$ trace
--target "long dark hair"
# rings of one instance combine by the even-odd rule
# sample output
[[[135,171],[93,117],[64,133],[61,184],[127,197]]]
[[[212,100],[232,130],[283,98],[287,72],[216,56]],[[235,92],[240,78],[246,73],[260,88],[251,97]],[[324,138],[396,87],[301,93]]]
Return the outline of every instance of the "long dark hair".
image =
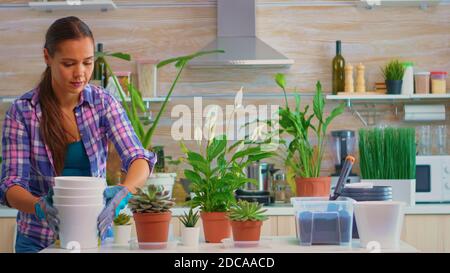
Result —
[[[48,146],[52,155],[56,175],[60,175],[64,167],[65,152],[68,140],[65,131],[61,125],[62,119],[62,114],[52,86],[52,79],[51,70],[48,65],[42,75],[40,82],[38,86],[39,90],[39,100],[42,111],[42,120],[40,126],[40,133],[44,141]],[[87,25],[77,17],[70,16],[56,20],[47,30],[44,48],[46,48],[52,58],[58,49],[58,45],[62,42],[71,39],[79,39],[89,37],[94,42],[93,34]]]

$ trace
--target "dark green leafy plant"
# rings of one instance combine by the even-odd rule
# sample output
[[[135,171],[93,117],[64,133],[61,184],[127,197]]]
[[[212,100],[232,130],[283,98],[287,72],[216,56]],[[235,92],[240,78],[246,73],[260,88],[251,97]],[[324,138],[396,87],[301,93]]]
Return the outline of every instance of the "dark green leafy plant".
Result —
[[[119,226],[124,225],[129,225],[131,224],[130,219],[131,221],[131,216],[128,216],[130,215],[124,213],[120,213],[117,217],[115,217],[113,221],[115,225]]]
[[[269,218],[263,213],[267,211],[266,209],[262,209],[262,205],[257,202],[250,202],[243,200],[239,200],[235,205],[231,207],[228,216],[230,220],[235,221],[264,221]]]
[[[129,107],[119,82],[117,78],[114,74],[109,64],[106,60],[107,56],[118,58],[124,60],[130,61],[131,59],[129,54],[118,52],[114,53],[102,52],[96,52],[96,58],[102,58],[105,62],[107,70],[112,77],[114,84],[119,92],[123,106],[132,125],[143,147],[151,149],[152,138],[162,115],[165,111],[170,98],[180,77],[183,70],[191,60],[197,57],[209,54],[224,53],[224,50],[214,50],[210,51],[201,51],[193,54],[167,59],[162,61],[157,64],[157,70],[167,65],[174,63],[177,70],[176,76],[155,119],[152,122],[150,127],[146,130],[144,130],[145,124],[140,118],[139,112],[145,112],[146,110],[141,92],[132,84],[128,82],[128,89],[130,93],[131,107]]]
[[[286,82],[284,74],[276,74],[275,80],[279,87],[281,87],[284,93],[287,106],[279,108],[279,115],[280,135],[286,133],[293,137],[292,141],[288,145],[285,141],[280,142],[286,145],[288,154],[285,159],[285,163],[289,168],[291,173],[306,178],[314,178],[320,176],[321,165],[324,152],[324,143],[327,129],[333,119],[344,112],[345,105],[341,104],[332,110],[329,116],[325,118],[324,111],[326,105],[319,80],[316,85],[316,91],[313,100],[313,112],[308,114],[311,105],[306,105],[302,111],[300,108],[301,99],[299,94],[295,94],[296,105],[295,109],[290,109],[288,105],[286,90]],[[313,132],[317,140],[317,144],[314,143],[310,137],[310,131]]]
[[[416,161],[415,130],[412,128],[388,128],[359,129],[359,140],[360,166],[362,178],[367,179],[415,179],[416,167]]]
[[[170,198],[169,191],[164,190],[163,186],[159,185],[157,186],[153,185],[149,185],[146,192],[139,188],[136,187],[137,193],[133,195],[129,202],[129,207],[133,213],[161,213],[169,211],[175,204],[174,199]]]
[[[194,207],[200,206],[201,210],[205,212],[226,212],[236,201],[234,195],[234,191],[240,188],[248,182],[257,183],[254,179],[247,178],[244,169],[251,163],[272,156],[274,152],[268,152],[262,149],[260,145],[247,143],[246,140],[239,140],[228,148],[226,135],[220,135],[209,140],[206,146],[206,150],[201,153],[191,151],[181,142],[181,148],[186,157],[182,160],[192,167],[192,170],[185,170],[184,173],[187,179],[191,181],[192,191],[195,195],[190,204]]]
[[[384,68],[380,68],[383,74],[385,80],[402,80],[403,78],[404,73],[405,69],[403,65],[397,60],[391,60]]]
[[[200,216],[197,210],[194,214],[194,212],[192,208],[190,208],[189,213],[187,213],[185,212],[183,216],[180,217],[180,221],[182,222],[185,227],[195,227],[196,224],[199,219]]]

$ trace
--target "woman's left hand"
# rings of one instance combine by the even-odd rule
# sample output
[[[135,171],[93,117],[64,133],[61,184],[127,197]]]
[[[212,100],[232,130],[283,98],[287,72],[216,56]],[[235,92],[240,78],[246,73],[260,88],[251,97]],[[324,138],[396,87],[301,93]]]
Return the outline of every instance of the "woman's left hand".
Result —
[[[106,188],[103,194],[106,201],[105,203],[105,207],[98,217],[97,224],[98,222],[98,228],[101,240],[103,241],[106,237],[107,232],[108,228],[112,223],[115,217],[119,214],[122,209],[124,209],[132,195],[128,188],[124,186],[114,186]]]

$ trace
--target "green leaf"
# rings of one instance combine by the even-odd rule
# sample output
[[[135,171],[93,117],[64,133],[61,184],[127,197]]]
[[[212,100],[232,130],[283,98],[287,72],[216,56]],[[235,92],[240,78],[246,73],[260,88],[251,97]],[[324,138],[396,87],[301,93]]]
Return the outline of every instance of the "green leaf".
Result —
[[[345,106],[344,104],[340,104],[338,107],[334,108],[330,114],[326,119],[324,126],[326,128],[331,122],[334,118],[340,115],[344,112],[345,108]]]
[[[247,148],[244,150],[238,152],[234,154],[231,160],[232,161],[234,161],[240,158],[242,158],[246,156],[253,155],[257,154],[261,152],[261,148],[259,146],[257,147],[253,147]]]
[[[107,56],[110,56],[125,60],[130,61],[131,59],[131,58],[130,54],[120,52],[117,52],[113,53],[107,53]]]
[[[228,148],[228,152],[229,152],[236,148],[242,143],[246,140],[240,140],[238,141],[237,141]]]
[[[264,159],[269,158],[275,154],[272,152],[265,152],[258,154],[250,155],[248,159],[249,162],[256,162],[256,161]]]
[[[323,123],[323,113],[325,102],[324,97],[323,99],[320,81],[318,81],[316,85],[316,92],[313,101],[313,110],[316,117],[318,118],[319,122]]]
[[[214,138],[211,144],[207,148],[207,160],[210,162],[218,155],[222,152],[223,152],[226,146],[227,142],[227,140],[226,139],[222,139]]]
[[[189,181],[197,183],[201,183],[203,182],[201,176],[197,173],[191,170],[184,170],[184,173],[186,177]]]
[[[275,76],[275,80],[277,84],[280,88],[285,89],[286,84],[285,75],[280,73],[277,73]]]

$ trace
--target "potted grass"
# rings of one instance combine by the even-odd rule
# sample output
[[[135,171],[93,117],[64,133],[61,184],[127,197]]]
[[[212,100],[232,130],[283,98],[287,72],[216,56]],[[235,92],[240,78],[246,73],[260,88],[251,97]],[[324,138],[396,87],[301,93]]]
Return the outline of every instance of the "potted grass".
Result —
[[[198,211],[195,211],[195,213],[191,207],[188,213],[185,212],[183,216],[180,217],[180,220],[184,227],[181,232],[182,236],[182,242],[184,246],[189,247],[197,247],[199,243],[199,238],[200,228],[196,226],[196,225],[200,217]]]
[[[185,156],[182,160],[192,167],[192,169],[186,169],[184,173],[187,179],[191,181],[191,186],[194,196],[191,201],[191,206],[200,208],[200,214],[203,226],[205,241],[211,243],[220,243],[222,239],[227,238],[231,236],[231,228],[227,214],[228,210],[236,201],[234,192],[248,183],[256,183],[256,181],[247,177],[243,170],[251,163],[272,156],[273,152],[262,149],[260,145],[244,140],[240,140],[227,147],[227,140],[226,135],[219,135],[209,139],[206,145],[206,149],[198,153],[190,150],[180,141],[181,148]]]
[[[240,200],[233,206],[230,209],[228,216],[231,222],[233,237],[234,242],[245,242],[244,244],[247,246],[253,245],[257,245],[260,239],[261,229],[263,222],[269,218],[263,213],[268,210],[262,209],[262,205],[257,202],[249,202],[244,200]]]
[[[170,64],[174,64],[177,71],[175,78],[171,85],[169,90],[154,120],[150,121],[150,126],[145,130],[149,118],[141,119],[142,113],[145,113],[146,109],[142,94],[130,81],[127,85],[129,93],[129,98],[127,98],[120,84],[111,67],[105,57],[113,57],[128,61],[132,59],[129,54],[120,52],[111,53],[105,52],[95,52],[95,59],[101,58],[104,62],[107,70],[111,77],[121,99],[123,106],[135,132],[143,147],[153,152],[152,144],[153,136],[159,123],[161,117],[166,110],[169,100],[184,69],[191,60],[200,56],[225,52],[222,50],[213,50],[211,51],[201,51],[188,55],[171,58],[159,62],[156,67],[160,69]],[[172,188],[175,181],[176,173],[152,172],[146,184],[163,185],[165,189],[169,190],[170,198],[172,195]],[[110,157],[120,161],[120,158],[116,155]],[[117,153],[115,150],[111,153]],[[117,167],[121,164],[115,164]],[[132,104],[129,106],[129,101]]]
[[[131,216],[125,213],[121,212],[113,221],[114,241],[117,244],[128,244],[130,240],[131,234]]]
[[[313,98],[312,113],[308,113],[310,106],[306,105],[302,111],[300,108],[301,99],[299,94],[295,94],[296,104],[295,109],[289,108],[286,92],[286,82],[284,74],[276,74],[275,80],[279,87],[283,90],[285,98],[285,107],[279,107],[279,114],[280,135],[285,133],[291,136],[292,140],[288,143],[285,141],[280,141],[286,148],[287,153],[283,158],[288,170],[287,180],[290,185],[292,190],[298,196],[329,196],[331,184],[331,176],[321,176],[320,172],[324,151],[325,138],[328,127],[334,118],[343,113],[345,105],[341,104],[332,110],[329,116],[325,117],[324,110],[326,105],[321,86],[320,81],[317,82],[315,94]],[[315,139],[310,136],[314,135]]]
[[[167,244],[171,217],[171,209],[176,203],[170,198],[167,190],[164,190],[162,186],[149,185],[145,191],[137,187],[137,193],[133,195],[129,202],[129,207],[133,213],[133,217],[135,222],[139,246],[141,248],[165,248]]]
[[[401,94],[402,85],[402,81],[405,69],[403,65],[397,60],[392,60],[381,69],[384,77],[387,90],[387,94]]]
[[[411,206],[415,206],[415,179],[416,165],[415,160],[416,156],[415,135],[415,130],[412,128],[386,128],[359,129],[359,143],[360,165],[362,181],[372,183],[377,186],[392,186],[392,199],[395,201],[402,201]]]

